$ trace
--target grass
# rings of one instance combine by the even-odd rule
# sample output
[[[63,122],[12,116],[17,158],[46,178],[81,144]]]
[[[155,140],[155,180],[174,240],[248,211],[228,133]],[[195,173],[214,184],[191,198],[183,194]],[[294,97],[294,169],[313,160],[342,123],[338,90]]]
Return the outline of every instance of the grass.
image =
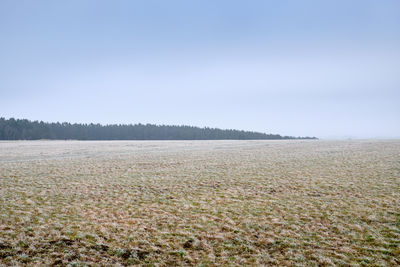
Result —
[[[169,266],[176,265],[211,266],[219,265],[358,266],[396,266],[400,264],[400,141],[210,141],[90,142],[66,141],[0,142],[0,265],[35,265],[102,266],[117,265]]]

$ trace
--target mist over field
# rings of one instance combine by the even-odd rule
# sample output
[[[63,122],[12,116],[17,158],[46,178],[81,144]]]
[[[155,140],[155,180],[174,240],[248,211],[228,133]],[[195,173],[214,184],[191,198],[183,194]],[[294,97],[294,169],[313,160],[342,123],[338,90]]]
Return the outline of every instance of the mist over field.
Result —
[[[320,138],[400,138],[400,109],[398,103],[400,96],[400,17],[400,4],[397,0],[367,1],[277,1],[253,0],[249,2],[225,0],[221,1],[154,1],[98,0],[56,2],[43,0],[18,2],[6,0],[0,2],[0,117],[56,122],[118,124],[131,124],[142,123],[236,129],[293,136],[316,136]]]
[[[400,0],[275,1],[270,0],[166,1],[96,0],[32,1],[0,0],[0,266],[313,266],[400,266]]]

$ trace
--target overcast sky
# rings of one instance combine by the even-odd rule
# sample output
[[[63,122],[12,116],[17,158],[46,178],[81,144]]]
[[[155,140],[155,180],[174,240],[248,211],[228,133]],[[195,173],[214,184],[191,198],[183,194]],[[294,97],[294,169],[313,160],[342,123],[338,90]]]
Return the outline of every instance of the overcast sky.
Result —
[[[176,1],[115,1],[84,0],[68,1],[36,1],[0,0],[0,117],[28,118],[33,120],[78,122],[179,124],[251,130],[288,135],[315,136],[323,138],[391,138],[400,136],[400,1],[375,0],[313,1],[244,1],[222,0]]]

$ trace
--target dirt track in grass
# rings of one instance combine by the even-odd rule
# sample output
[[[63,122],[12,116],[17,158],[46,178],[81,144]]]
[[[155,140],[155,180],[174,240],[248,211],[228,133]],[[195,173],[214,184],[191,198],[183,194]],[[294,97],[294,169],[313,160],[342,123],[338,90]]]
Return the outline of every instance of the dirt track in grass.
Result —
[[[183,265],[293,265],[297,266],[340,265],[344,266],[372,265],[395,266],[400,264],[400,141],[303,141],[60,141],[32,141],[0,142],[0,265],[69,265],[74,266],[97,265],[158,265],[162,266]]]

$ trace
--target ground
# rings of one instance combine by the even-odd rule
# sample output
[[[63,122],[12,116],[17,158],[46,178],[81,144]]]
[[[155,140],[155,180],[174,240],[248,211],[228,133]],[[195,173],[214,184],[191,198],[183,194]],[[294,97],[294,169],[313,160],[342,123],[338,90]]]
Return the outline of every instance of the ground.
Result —
[[[193,266],[235,265],[342,266],[363,265],[396,266],[400,264],[400,140],[376,141],[346,141],[296,140],[291,141],[34,141],[0,142],[0,265],[64,265],[79,266],[142,265],[171,266],[178,265]]]

